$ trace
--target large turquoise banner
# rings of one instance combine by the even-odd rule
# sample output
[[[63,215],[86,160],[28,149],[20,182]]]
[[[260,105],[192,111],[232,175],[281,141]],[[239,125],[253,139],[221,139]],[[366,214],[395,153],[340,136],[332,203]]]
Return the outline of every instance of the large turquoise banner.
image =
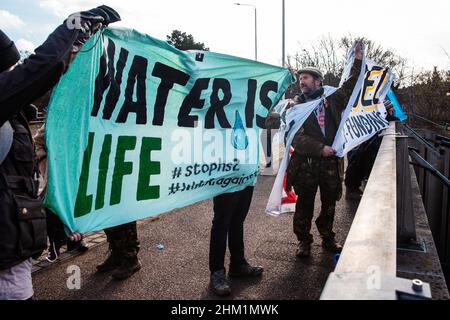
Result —
[[[49,166],[46,205],[58,214],[71,231],[84,232],[98,230],[151,216],[203,200],[225,192],[234,192],[254,184],[259,168],[259,134],[269,109],[276,104],[292,81],[292,76],[287,69],[217,53],[198,51],[180,51],[162,41],[130,29],[107,29],[87,42],[53,92],[47,117],[46,132]]]

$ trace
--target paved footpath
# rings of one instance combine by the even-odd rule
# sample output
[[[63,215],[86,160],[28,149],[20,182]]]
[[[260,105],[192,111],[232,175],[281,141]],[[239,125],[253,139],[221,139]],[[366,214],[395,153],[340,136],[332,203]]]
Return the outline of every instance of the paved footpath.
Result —
[[[212,200],[208,200],[152,218],[139,221],[138,232],[141,243],[141,250],[139,254],[143,266],[141,270],[125,281],[117,281],[112,279],[109,274],[95,274],[95,266],[103,261],[107,254],[108,246],[103,237],[98,235],[90,241],[91,249],[85,253],[74,257],[67,255],[60,261],[42,268],[36,266],[33,278],[36,299],[218,299],[208,290],[209,278],[208,263],[209,241],[212,213]],[[233,294],[226,299],[318,299],[329,273],[333,270],[333,254],[323,251],[316,227],[313,223],[314,243],[312,249],[312,257],[306,260],[295,258],[296,240],[292,230],[292,213],[277,217],[273,217],[263,213],[274,179],[270,176],[259,176],[250,211],[245,223],[245,233],[246,255],[250,263],[264,266],[265,271],[261,279],[253,280],[231,280]],[[338,240],[343,242],[348,232],[357,204],[343,199],[337,204],[335,226]],[[69,275],[68,268],[73,265],[79,266],[81,274],[81,289],[68,289],[67,282]],[[319,193],[316,198],[315,218],[319,214]],[[158,248],[159,244],[164,246],[163,251]]]

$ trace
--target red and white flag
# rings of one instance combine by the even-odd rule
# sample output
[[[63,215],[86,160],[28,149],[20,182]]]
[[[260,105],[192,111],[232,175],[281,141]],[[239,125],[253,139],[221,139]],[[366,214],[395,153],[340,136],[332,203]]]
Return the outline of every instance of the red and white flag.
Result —
[[[290,191],[286,191],[286,188],[287,172],[284,177],[283,184],[282,196],[281,205],[281,213],[295,212],[295,208],[298,196],[295,193],[293,189]],[[293,148],[291,146],[290,150],[290,154],[291,156],[293,152]]]

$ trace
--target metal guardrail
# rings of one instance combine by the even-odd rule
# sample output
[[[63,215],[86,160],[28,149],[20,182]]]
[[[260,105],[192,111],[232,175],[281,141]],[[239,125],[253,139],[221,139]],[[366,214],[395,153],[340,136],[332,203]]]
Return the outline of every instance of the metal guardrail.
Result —
[[[417,141],[429,150],[437,155],[439,155],[439,153],[435,146],[429,142],[425,138],[420,135],[406,124],[403,124],[402,126],[406,133]]]
[[[439,135],[436,135],[436,140],[438,141],[439,145],[447,148],[450,148],[450,138]],[[450,125],[449,126],[450,128]]]
[[[329,276],[321,295],[321,300],[357,300],[361,299],[378,300],[395,300],[400,298],[411,297],[418,299],[431,299],[431,290],[429,284],[423,283],[419,280],[409,280],[396,277],[397,263],[397,155],[396,137],[405,137],[395,133],[395,123],[391,122],[389,127],[383,135],[383,140],[362,198],[356,213],[344,247],[334,271]]]
[[[433,125],[439,128],[440,128],[444,129],[448,131],[450,127],[448,123],[440,124],[433,121],[417,114],[415,113],[407,113],[408,116],[416,118]]]
[[[432,174],[436,177],[448,188],[450,188],[450,180],[438,170],[429,163],[415,150],[411,148],[410,149],[410,153],[415,162],[411,163],[414,165],[417,165],[426,170]]]
[[[401,246],[416,245],[416,239],[415,216],[413,211],[412,190],[410,164],[410,159],[408,149],[408,136],[403,134],[406,132],[405,127],[402,123],[398,122],[396,124],[396,130],[398,134],[396,142],[396,163],[397,173],[396,171],[397,181],[397,233],[398,231],[397,239]]]
[[[417,139],[411,140],[410,154],[415,168],[418,184],[429,224],[444,273],[450,274],[450,190],[449,186],[450,182],[450,138],[428,130],[422,130],[419,132],[414,132],[414,136],[419,136],[434,146],[436,152],[434,152]]]

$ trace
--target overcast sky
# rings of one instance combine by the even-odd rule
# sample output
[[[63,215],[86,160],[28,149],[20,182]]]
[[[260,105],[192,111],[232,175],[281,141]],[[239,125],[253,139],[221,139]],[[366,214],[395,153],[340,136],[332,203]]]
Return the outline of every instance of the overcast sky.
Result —
[[[107,4],[117,10],[122,17],[122,21],[116,25],[136,29],[164,41],[174,28],[193,34],[196,41],[204,42],[213,51],[253,59],[254,55],[254,11],[253,7],[233,5],[239,0],[164,0],[160,1],[126,0],[2,0],[0,6],[0,28],[12,37],[19,48],[30,50],[43,42],[48,34],[71,13],[103,4]],[[450,59],[444,52],[450,53],[450,0],[411,1],[395,0],[362,1],[358,0],[323,0],[317,1],[285,0],[286,38],[286,54],[292,54],[311,44],[323,35],[338,37],[350,33],[355,36],[367,37],[405,57],[417,69],[431,69],[434,65],[446,70],[450,70]],[[257,9],[258,33],[258,60],[275,65],[281,65],[282,23],[282,0],[254,0],[241,2],[255,5]]]

